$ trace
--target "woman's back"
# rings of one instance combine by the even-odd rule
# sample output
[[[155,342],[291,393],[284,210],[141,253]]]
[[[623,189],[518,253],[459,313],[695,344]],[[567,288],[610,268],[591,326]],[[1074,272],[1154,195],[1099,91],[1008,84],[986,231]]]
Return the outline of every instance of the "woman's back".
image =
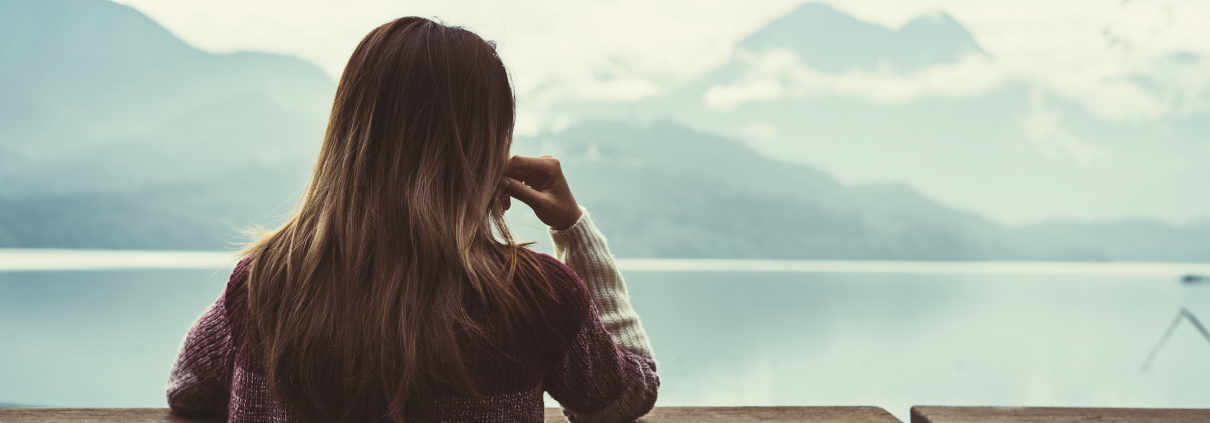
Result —
[[[603,239],[585,213],[576,224],[564,231],[552,231],[558,249],[575,270],[545,254],[533,253],[554,292],[553,298],[529,292],[525,295],[542,309],[539,318],[510,329],[488,320],[490,315],[474,296],[467,297],[467,313],[486,329],[483,334],[460,333],[458,343],[479,395],[464,395],[448,386],[415,400],[405,408],[404,422],[543,422],[543,391],[561,403],[572,421],[630,421],[648,412],[655,403],[659,382],[646,336],[630,306],[625,289]],[[190,331],[169,381],[168,400],[174,411],[188,414],[225,415],[233,422],[302,421],[295,411],[270,395],[270,383],[248,343],[245,331],[247,258],[236,267],[223,295]],[[598,311],[596,304],[608,308]]]

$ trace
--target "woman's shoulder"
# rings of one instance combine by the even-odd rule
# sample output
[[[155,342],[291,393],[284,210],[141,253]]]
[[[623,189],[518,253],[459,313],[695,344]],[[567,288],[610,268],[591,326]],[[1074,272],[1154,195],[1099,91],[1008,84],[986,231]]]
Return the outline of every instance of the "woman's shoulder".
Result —
[[[536,320],[531,320],[525,332],[531,334],[534,343],[543,353],[544,359],[552,363],[562,359],[564,352],[584,326],[593,316],[593,305],[588,289],[582,280],[566,265],[550,255],[538,252],[530,251],[545,279],[545,285],[549,287],[548,293],[540,293],[541,289],[528,289],[536,307],[532,311],[537,313]]]
[[[548,254],[530,250],[530,253],[541,266],[544,274],[552,282],[557,281],[574,285],[577,284],[583,287],[583,282],[579,280],[578,276],[567,266],[556,258]]]
[[[566,294],[577,295],[582,295],[584,299],[589,299],[589,292],[583,280],[568,266],[553,256],[544,253],[531,251],[537,262],[541,265],[541,269],[544,275],[553,287],[560,290],[567,291]]]
[[[252,259],[250,255],[242,258],[237,264],[233,270],[225,287],[221,301],[228,319],[232,326],[234,336],[242,335],[247,309],[247,281]]]
[[[246,287],[249,270],[252,260],[252,256],[245,256],[237,263],[230,276],[224,290],[224,301],[225,305],[235,305],[232,303],[246,299],[247,293]]]
[[[530,251],[541,267],[541,270],[555,297],[556,309],[563,313],[585,318],[591,311],[591,297],[585,284],[579,276],[569,267],[554,257],[545,253]]]

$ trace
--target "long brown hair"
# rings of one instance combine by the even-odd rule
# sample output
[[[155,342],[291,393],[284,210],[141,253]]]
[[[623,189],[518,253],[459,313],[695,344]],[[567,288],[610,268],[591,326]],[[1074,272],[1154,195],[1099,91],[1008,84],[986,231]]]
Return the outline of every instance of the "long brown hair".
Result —
[[[545,281],[534,257],[510,237],[496,189],[507,164],[516,108],[508,75],[493,46],[468,30],[408,16],[372,30],[356,48],[341,78],[321,152],[302,201],[282,228],[266,233],[249,247],[248,306],[248,341],[270,380],[272,392],[310,421],[401,421],[407,403],[438,388],[474,393],[474,383],[459,351],[457,334],[482,332],[463,307],[466,296],[480,299],[494,322],[515,322],[534,308],[521,292],[520,281]]]

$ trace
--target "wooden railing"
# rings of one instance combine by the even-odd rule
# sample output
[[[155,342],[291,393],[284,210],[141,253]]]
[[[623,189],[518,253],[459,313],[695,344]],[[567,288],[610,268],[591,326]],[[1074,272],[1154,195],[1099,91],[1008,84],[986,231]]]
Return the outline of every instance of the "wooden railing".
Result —
[[[713,423],[732,422],[761,422],[776,423],[807,422],[864,423],[900,423],[897,419],[881,408],[873,407],[658,407],[639,421],[652,423],[691,422]],[[100,409],[0,408],[0,423],[42,423],[57,422],[118,423],[212,423],[215,421],[175,415],[164,409]],[[546,408],[546,422],[567,422],[559,408]]]
[[[1210,409],[1157,409],[1135,408],[1075,408],[1053,407],[966,407],[916,406],[911,409],[911,423],[973,423],[977,422],[1000,423],[1048,423],[1071,422],[1121,423],[1203,423],[1210,422]]]
[[[918,406],[911,409],[911,423],[1056,423],[1079,422],[1116,423],[1210,423],[1210,409],[1074,408],[1024,407],[964,407]],[[651,423],[694,422],[708,423],[743,422],[787,423],[796,422],[875,423],[899,423],[898,419],[879,407],[658,407],[639,421]],[[211,420],[174,415],[169,410],[156,408],[124,409],[0,408],[0,423],[40,423],[53,422],[110,423],[215,423]],[[546,408],[546,422],[567,422],[558,408]]]

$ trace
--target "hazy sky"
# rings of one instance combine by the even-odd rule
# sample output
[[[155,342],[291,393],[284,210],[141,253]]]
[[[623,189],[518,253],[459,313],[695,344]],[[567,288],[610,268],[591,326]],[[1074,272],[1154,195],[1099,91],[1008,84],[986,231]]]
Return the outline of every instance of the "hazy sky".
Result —
[[[640,100],[728,60],[735,42],[804,2],[797,0],[730,1],[718,0],[487,1],[282,0],[212,0],[198,3],[173,0],[117,0],[141,10],[193,45],[212,52],[252,50],[292,54],[317,64],[337,78],[356,43],[372,28],[398,16],[413,15],[439,18],[448,23],[463,25],[498,43],[516,82],[520,104],[519,133],[534,133],[550,121],[547,106],[555,100],[569,98]],[[945,11],[967,26],[994,61],[939,71],[939,75],[884,81],[850,80],[822,81],[844,90],[844,85],[881,88],[866,94],[874,101],[894,101],[925,94],[974,95],[1013,77],[1041,81],[1059,94],[1086,105],[1095,114],[1108,119],[1145,119],[1167,113],[1203,112],[1210,109],[1200,94],[1178,105],[1150,95],[1120,80],[1125,75],[1162,73],[1155,59],[1183,52],[1210,56],[1210,1],[1037,0],[989,1],[926,0],[846,0],[827,3],[860,19],[895,28],[920,15]],[[1210,93],[1209,72],[1195,75],[1164,75],[1177,91]]]

